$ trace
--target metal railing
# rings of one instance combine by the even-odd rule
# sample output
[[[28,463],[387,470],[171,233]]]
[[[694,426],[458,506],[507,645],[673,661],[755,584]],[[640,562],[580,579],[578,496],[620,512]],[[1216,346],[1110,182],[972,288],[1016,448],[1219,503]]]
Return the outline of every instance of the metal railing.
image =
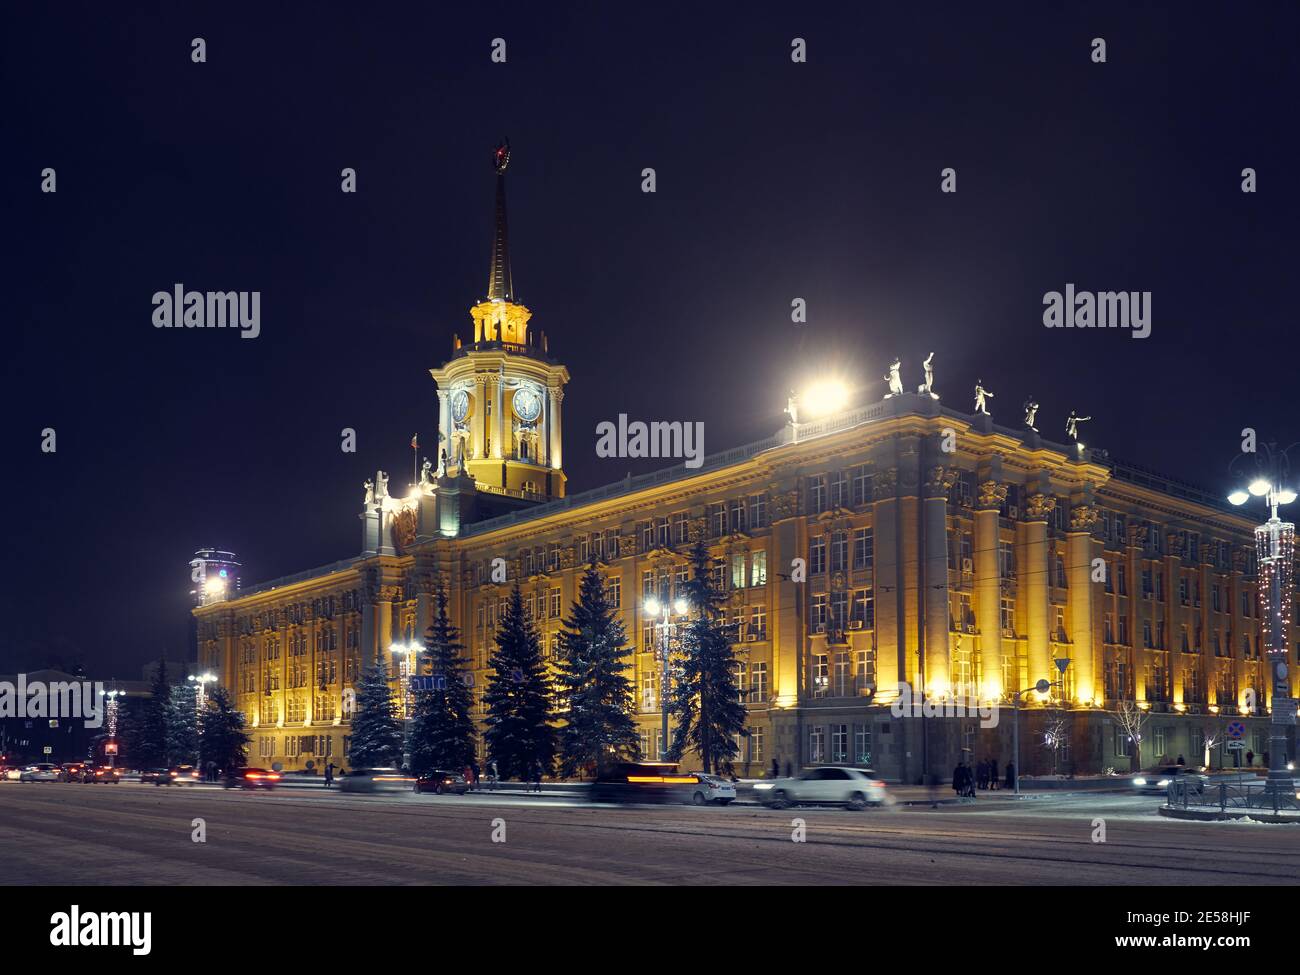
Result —
[[[1283,810],[1300,810],[1300,803],[1293,792],[1290,796],[1268,787],[1267,780],[1243,781],[1222,781],[1201,786],[1198,782],[1173,780],[1167,785],[1166,806],[1170,808],[1211,810],[1216,808],[1221,813],[1231,810],[1255,809],[1262,811],[1271,810],[1274,815]]]

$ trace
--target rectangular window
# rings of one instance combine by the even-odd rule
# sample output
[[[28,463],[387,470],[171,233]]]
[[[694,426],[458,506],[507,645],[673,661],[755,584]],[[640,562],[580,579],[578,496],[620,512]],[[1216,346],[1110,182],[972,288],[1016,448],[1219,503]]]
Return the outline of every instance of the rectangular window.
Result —
[[[848,565],[848,553],[849,543],[847,531],[840,530],[834,532],[831,537],[830,558],[830,571],[835,572],[841,572],[846,570]]]
[[[1001,629],[1004,637],[1012,638],[1016,637],[1014,600],[1007,598],[1001,598],[1000,603]]]
[[[719,503],[709,505],[709,520],[712,537],[720,537],[727,534],[727,509],[725,504]]]
[[[862,629],[874,629],[874,609],[873,590],[863,588],[854,591],[852,614],[852,621],[861,624]]]
[[[558,587],[549,589],[549,618],[554,619],[559,619],[562,614],[562,590]]]
[[[613,575],[606,578],[606,586],[607,600],[610,606],[614,608],[621,608],[621,576]]]
[[[808,493],[809,513],[813,514],[820,513],[826,510],[826,480],[824,475],[809,476],[808,483]]]
[[[765,703],[768,699],[768,664],[764,662],[756,662],[751,665],[750,672],[750,703]]]
[[[864,724],[854,725],[854,752],[853,763],[868,767],[871,763],[872,739],[871,726]]]
[[[730,506],[731,527],[732,531],[739,532],[743,532],[748,530],[748,524],[746,508],[746,503],[744,498],[736,498],[731,501]]]
[[[858,506],[871,503],[872,499],[872,484],[867,465],[857,465],[853,470],[852,502],[854,506]]]
[[[825,732],[823,727],[814,726],[809,728],[809,762],[815,764],[825,763]]]
[[[731,565],[731,587],[734,589],[741,589],[745,587],[746,577],[746,562],[744,552],[733,554]]]
[[[766,611],[765,606],[760,605],[752,607],[749,625],[749,631],[748,635],[755,640],[764,640],[767,638],[766,617]]]
[[[768,524],[767,499],[766,494],[756,494],[750,496],[749,508],[751,527],[755,529],[765,528]]]
[[[848,726],[844,724],[832,724],[831,729],[831,762],[841,764],[848,762],[848,747],[849,743]]]
[[[823,574],[826,570],[826,538],[823,534],[813,538],[810,543],[810,553],[808,570],[810,574]]]
[[[811,622],[815,628],[819,627],[824,629],[827,623],[828,607],[828,598],[826,594],[816,594],[812,598]]]
[[[766,585],[767,579],[766,568],[767,570],[765,550],[754,550],[751,555],[750,587],[756,587]]]
[[[837,471],[830,474],[829,485],[829,503],[831,508],[838,508],[847,507],[849,503],[849,479],[845,471]]]
[[[749,728],[749,762],[756,764],[761,765],[765,762],[764,755],[764,733],[763,729],[755,728]]]
[[[673,540],[675,544],[680,545],[686,544],[689,540],[689,515],[685,512],[679,512],[672,515],[672,527]]]
[[[872,529],[868,528],[855,529],[853,545],[853,566],[855,570],[872,568],[874,554]]]

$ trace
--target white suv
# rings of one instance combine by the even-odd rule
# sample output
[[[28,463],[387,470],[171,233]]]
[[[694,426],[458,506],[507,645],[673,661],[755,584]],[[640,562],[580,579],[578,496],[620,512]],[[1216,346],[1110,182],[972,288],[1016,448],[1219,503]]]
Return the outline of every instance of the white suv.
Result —
[[[687,786],[687,798],[692,804],[699,805],[713,804],[726,805],[735,800],[737,795],[735,786],[729,781],[720,777],[700,772],[693,772],[686,775],[695,779],[695,784]]]
[[[798,804],[837,804],[853,810],[860,810],[869,805],[882,805],[886,800],[885,783],[871,770],[849,767],[822,766],[806,769],[797,777],[776,779],[757,783],[754,787],[756,796],[763,805],[779,809]]]

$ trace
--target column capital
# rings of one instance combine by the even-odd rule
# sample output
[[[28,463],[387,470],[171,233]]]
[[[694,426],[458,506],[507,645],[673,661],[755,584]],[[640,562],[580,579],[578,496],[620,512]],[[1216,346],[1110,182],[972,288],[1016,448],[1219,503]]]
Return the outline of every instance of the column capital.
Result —
[[[1008,492],[1007,485],[993,480],[980,482],[977,503],[977,507],[984,510],[999,509],[1005,503]]]
[[[1099,519],[1099,511],[1094,505],[1076,505],[1071,511],[1070,532],[1092,532]]]
[[[1021,513],[1022,520],[1026,522],[1044,522],[1048,520],[1056,505],[1056,498],[1042,493],[1035,493],[1027,497]]]

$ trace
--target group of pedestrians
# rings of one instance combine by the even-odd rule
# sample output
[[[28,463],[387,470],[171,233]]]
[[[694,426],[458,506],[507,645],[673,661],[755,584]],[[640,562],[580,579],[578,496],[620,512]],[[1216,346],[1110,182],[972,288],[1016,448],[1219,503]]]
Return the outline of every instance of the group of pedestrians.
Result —
[[[999,764],[996,758],[990,758],[979,762],[972,769],[963,759],[953,771],[952,784],[954,791],[959,797],[975,797],[977,790],[995,791],[1000,788],[1015,789],[1015,763],[1008,763],[1005,770],[1005,780],[999,781]]]

